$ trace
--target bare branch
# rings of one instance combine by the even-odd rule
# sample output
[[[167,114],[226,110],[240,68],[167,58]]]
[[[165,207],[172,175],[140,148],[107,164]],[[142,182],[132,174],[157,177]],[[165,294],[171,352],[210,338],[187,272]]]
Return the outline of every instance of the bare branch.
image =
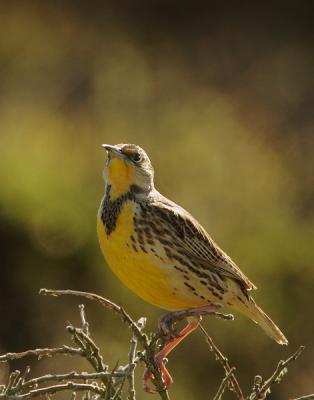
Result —
[[[55,290],[41,289],[39,294],[44,295],[56,297],[67,295],[85,298],[92,301],[95,301],[103,306],[108,309],[113,311],[121,317],[129,326],[138,339],[140,339],[143,345],[145,341],[144,336],[136,324],[128,314],[124,310],[124,309],[111,301],[100,296],[95,294],[86,292],[70,290]]]
[[[0,362],[5,362],[25,357],[34,356],[38,357],[38,359],[45,357],[50,357],[59,354],[74,356],[76,355],[85,356],[85,351],[79,348],[74,348],[64,345],[63,346],[56,348],[33,349],[18,353],[7,353],[3,355],[0,355]]]
[[[0,398],[8,400],[13,399],[11,400],[18,399],[28,399],[41,396],[47,395],[51,395],[61,391],[69,390],[73,392],[80,391],[91,391],[100,395],[104,394],[105,390],[94,383],[92,384],[86,384],[78,383],[69,382],[59,385],[49,386],[51,387],[38,388],[31,390],[27,393],[23,394],[19,394],[18,397],[15,395],[8,396],[4,394],[0,394]]]
[[[106,371],[107,367],[104,363],[101,355],[100,350],[94,342],[88,335],[84,333],[82,329],[76,328],[70,324],[66,329],[72,335],[72,339],[79,345],[84,346],[85,351],[86,353],[85,358],[90,362],[94,369],[98,372]]]
[[[234,372],[230,366],[227,358],[226,358],[215,344],[213,340],[208,334],[202,325],[200,323],[200,329],[205,337],[207,342],[209,345],[210,349],[215,355],[216,360],[220,362],[220,363],[224,369],[226,375],[227,377],[230,373],[230,377],[227,381],[228,384],[230,381],[230,390],[234,392],[239,400],[244,400],[244,397],[240,386],[235,376]]]
[[[248,397],[248,400],[256,400],[265,399],[268,394],[270,393],[270,389],[271,385],[275,384],[280,382],[283,377],[288,373],[287,366],[297,359],[301,354],[305,348],[305,346],[300,346],[298,350],[291,356],[285,361],[281,360],[278,364],[276,369],[269,379],[267,379],[264,383],[260,382],[256,385],[256,377],[255,380],[253,391]]]
[[[92,293],[70,290],[55,290],[41,289],[39,294],[57,297],[67,295],[86,298],[90,300],[95,301],[108,309],[112,310],[121,317],[123,321],[127,323],[136,338],[143,347],[145,351],[142,358],[146,364],[148,369],[152,372],[155,378],[154,383],[156,387],[156,390],[159,394],[162,400],[169,400],[169,394],[164,384],[161,372],[155,360],[156,348],[155,350],[156,344],[148,339],[147,335],[144,334],[134,320],[126,313],[124,309],[111,301],[100,296]]]
[[[134,375],[134,371],[136,366],[135,357],[137,345],[137,339],[133,336],[130,342],[130,347],[128,357],[129,364],[128,367],[128,379],[129,385],[128,396],[128,400],[135,400],[136,398],[135,386]]]
[[[126,375],[123,371],[117,371],[113,374],[109,372],[103,372],[89,373],[83,372],[79,373],[74,371],[68,373],[62,374],[49,374],[45,375],[25,381],[20,385],[18,389],[23,390],[36,386],[43,383],[54,382],[62,382],[70,380],[93,380],[102,379],[111,375],[116,378],[120,378]]]
[[[10,392],[12,388],[16,385],[21,374],[21,372],[17,370],[10,373],[8,383],[4,391],[4,396],[7,396]]]
[[[116,393],[114,393],[114,388],[113,375],[116,371],[118,367],[118,361],[110,374],[110,375],[107,381],[108,381],[106,389],[106,394],[105,392],[104,400],[109,400],[116,397],[115,395],[120,391],[121,391],[121,384],[120,387]],[[122,381],[122,385],[124,384],[125,378],[125,376]]]
[[[129,400],[136,400],[136,395],[134,377],[134,372],[139,361],[143,361],[148,370],[155,376],[152,381],[156,388],[156,392],[162,400],[171,400],[164,384],[161,372],[155,360],[155,356],[160,350],[161,336],[159,332],[146,335],[143,331],[146,319],[142,317],[137,323],[125,312],[123,308],[100,296],[89,293],[66,290],[50,290],[42,289],[41,293],[52,296],[71,295],[95,301],[119,315],[132,331],[128,356],[128,363],[124,366],[117,365],[110,371],[104,362],[99,348],[91,337],[88,323],[86,318],[84,305],[79,305],[81,327],[77,328],[70,324],[66,328],[77,347],[64,346],[53,348],[33,349],[18,353],[9,353],[0,355],[0,362],[4,362],[30,356],[35,356],[39,359],[46,357],[52,357],[60,354],[64,355],[79,356],[86,359],[95,372],[78,372],[74,371],[61,374],[49,374],[29,379],[30,368],[28,366],[23,373],[19,371],[11,371],[7,384],[0,386],[0,400],[21,400],[44,396],[49,399],[58,392],[71,391],[71,400],[77,400],[76,392],[82,392],[82,400],[121,400],[125,398]],[[285,361],[280,361],[274,373],[265,382],[258,374],[254,379],[254,384],[251,392],[245,399],[241,388],[235,376],[235,367],[231,368],[227,359],[215,344],[204,328],[199,326],[218,362],[222,365],[225,375],[221,382],[213,400],[222,400],[224,393],[227,388],[235,393],[238,400],[264,400],[270,393],[270,388],[273,384],[278,383],[287,372],[287,367],[300,356],[304,348],[303,345],[290,357]],[[314,400],[314,394],[310,394],[293,400]],[[231,316],[218,313],[212,313],[216,316],[226,319],[231,319]],[[188,316],[189,310],[186,316],[185,311],[179,314],[179,319]],[[128,381],[128,389],[123,392],[124,385]],[[144,350],[137,353],[138,345]]]
[[[224,392],[228,385],[229,380],[230,380],[232,375],[235,370],[235,367],[232,367],[228,373],[227,373],[223,379],[217,392],[213,399],[214,400],[221,400]]]
[[[80,304],[79,307],[80,315],[82,326],[82,330],[88,337],[89,335],[89,324],[86,320],[85,313],[85,308],[84,304]]]

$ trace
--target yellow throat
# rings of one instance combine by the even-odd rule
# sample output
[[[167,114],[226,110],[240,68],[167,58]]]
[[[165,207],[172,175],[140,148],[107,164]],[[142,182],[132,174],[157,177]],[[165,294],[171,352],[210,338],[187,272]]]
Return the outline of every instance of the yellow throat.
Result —
[[[130,186],[134,181],[135,177],[135,173],[133,168],[128,164],[122,160],[117,158],[113,158],[110,163],[108,170],[108,181],[112,183],[111,196],[112,201],[124,193],[128,192]]]

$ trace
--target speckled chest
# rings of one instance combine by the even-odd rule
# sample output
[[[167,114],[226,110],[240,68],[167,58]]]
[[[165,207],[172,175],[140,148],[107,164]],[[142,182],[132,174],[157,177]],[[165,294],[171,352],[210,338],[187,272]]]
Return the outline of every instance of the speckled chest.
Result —
[[[170,310],[202,305],[208,301],[213,296],[211,292],[212,288],[210,274],[198,268],[196,263],[186,257],[185,252],[180,243],[184,238],[184,234],[188,227],[183,227],[183,221],[176,219],[173,213],[166,212],[162,207],[157,207],[149,197],[142,201],[133,193],[126,193],[114,200],[110,200],[110,188],[101,205],[98,221],[98,232],[101,248],[109,266],[124,284],[148,302]]]
[[[104,225],[106,233],[109,236],[116,228],[119,215],[124,204],[128,201],[134,201],[135,203],[135,198],[134,194],[130,191],[127,192],[112,201],[110,194],[111,190],[111,186],[109,184],[106,189],[106,193],[100,207],[100,217]]]

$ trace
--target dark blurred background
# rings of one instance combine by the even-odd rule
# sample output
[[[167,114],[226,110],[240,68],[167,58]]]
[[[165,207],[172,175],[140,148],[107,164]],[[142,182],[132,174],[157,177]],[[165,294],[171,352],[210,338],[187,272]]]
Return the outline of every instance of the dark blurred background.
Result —
[[[124,305],[134,318],[149,316],[148,329],[154,329],[162,312],[140,300],[120,284],[107,267],[99,251],[95,228],[96,213],[103,191],[102,172],[105,156],[100,143],[137,143],[147,150],[155,167],[157,189],[185,207],[198,219],[258,287],[255,298],[280,326],[290,341],[288,348],[282,348],[265,336],[260,328],[238,315],[234,323],[207,319],[205,325],[237,369],[242,386],[249,391],[254,374],[269,375],[280,358],[287,356],[303,343],[307,348],[301,359],[291,367],[288,378],[273,390],[272,399],[286,399],[314,392],[313,310],[314,202],[313,188],[314,112],[314,31],[312,2],[215,2],[161,1],[53,2],[13,1],[0,3],[0,228],[1,250],[0,307],[0,352],[19,351],[32,347],[60,345],[68,339],[64,329],[67,320],[78,323],[77,301],[38,297],[40,287],[77,289],[96,292]],[[175,379],[171,394],[181,400],[208,398],[216,391],[223,372],[197,332],[171,354],[169,365]],[[105,359],[112,367],[117,360],[125,364],[130,333],[116,317],[92,304],[87,304],[87,313],[95,338],[101,346]],[[33,374],[88,368],[68,357],[34,363]],[[0,379],[7,379],[6,366],[1,364]],[[139,387],[138,400],[150,398]],[[11,368],[26,366],[24,361],[11,364]]]

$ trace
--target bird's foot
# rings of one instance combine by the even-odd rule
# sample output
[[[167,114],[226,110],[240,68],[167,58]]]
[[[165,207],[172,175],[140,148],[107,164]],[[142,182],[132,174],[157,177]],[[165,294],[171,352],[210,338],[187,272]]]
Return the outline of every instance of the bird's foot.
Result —
[[[168,389],[171,384],[173,383],[173,379],[166,367],[165,368],[164,360],[162,352],[161,352],[156,355],[155,360],[156,364],[160,371],[162,376],[165,389]],[[148,393],[152,394],[156,393],[156,389],[154,389],[150,386],[150,382],[155,382],[156,380],[154,375],[147,367],[144,372],[143,381],[144,390]]]
[[[190,322],[182,329],[180,333],[176,333],[175,337],[171,338],[163,347],[155,357],[155,362],[157,367],[160,370],[164,385],[166,389],[173,383],[173,379],[165,366],[165,360],[167,356],[178,344],[199,326],[200,320],[200,315],[199,317]],[[146,369],[144,373],[144,390],[149,393],[155,393],[155,390],[150,387],[149,384],[150,381],[155,382],[156,380],[152,372]]]
[[[159,329],[160,336],[166,341],[170,341],[177,338],[179,336],[179,332],[177,332],[174,326],[176,322],[180,320],[181,312],[182,311],[175,311],[177,312],[172,312],[165,315],[160,319],[158,327]]]
[[[218,304],[209,304],[202,307],[190,309],[171,312],[162,317],[159,323],[159,329],[162,336],[166,338],[166,342],[161,350],[155,357],[156,367],[160,370],[164,385],[166,389],[173,383],[173,379],[165,366],[165,360],[167,356],[172,350],[175,347],[186,337],[199,326],[202,315],[214,315],[218,314],[217,311],[222,305]],[[153,373],[146,367],[144,374],[144,390],[149,393],[156,393],[156,390],[150,387],[150,382],[156,383],[156,379]],[[174,323],[184,318],[188,318],[188,324],[179,333],[174,330]]]
[[[160,319],[159,324],[159,330],[162,336],[166,338],[167,340],[171,340],[180,337],[180,333],[176,332],[174,325],[176,322],[188,317],[195,317],[195,320],[200,321],[202,315],[212,315],[217,313],[217,310],[223,306],[220,304],[208,304],[208,305],[196,308],[193,308],[171,312],[165,315]]]

